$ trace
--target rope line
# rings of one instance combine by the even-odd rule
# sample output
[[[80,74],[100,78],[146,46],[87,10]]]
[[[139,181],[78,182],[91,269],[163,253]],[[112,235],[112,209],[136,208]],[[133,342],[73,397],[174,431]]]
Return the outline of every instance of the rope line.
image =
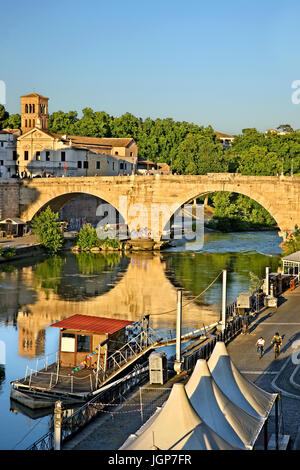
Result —
[[[222,270],[215,279],[199,294],[195,297],[183,305],[182,308],[184,308],[188,305],[193,302],[206,292],[211,286],[215,283],[222,273]],[[158,313],[150,313],[150,316],[164,315],[165,314],[171,313],[177,311],[177,308],[164,312]]]

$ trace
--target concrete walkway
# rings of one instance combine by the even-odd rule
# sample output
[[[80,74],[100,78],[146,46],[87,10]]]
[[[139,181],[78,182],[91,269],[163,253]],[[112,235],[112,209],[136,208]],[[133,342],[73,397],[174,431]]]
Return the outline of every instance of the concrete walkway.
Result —
[[[295,341],[300,340],[300,286],[296,290],[287,292],[280,298],[280,304],[277,310],[268,309],[261,313],[249,328],[249,333],[245,335],[241,334],[226,347],[234,363],[246,377],[260,387],[270,392],[278,392],[281,396],[279,408],[280,412],[280,432],[290,435],[291,447],[300,449],[298,429],[300,425],[300,375],[299,366],[294,359],[292,354],[296,352]],[[283,338],[281,353],[278,359],[274,360],[271,339],[277,330]],[[257,340],[261,335],[265,340],[265,353],[262,359],[258,359],[255,345]],[[270,422],[271,429],[274,419],[271,415]],[[299,346],[299,357],[298,362],[300,362],[300,342]]]
[[[262,388],[270,392],[280,392],[281,398],[279,407],[280,417],[280,433],[290,435],[291,448],[300,449],[300,435],[297,430],[300,425],[300,365],[292,363],[291,356],[296,350],[292,347],[294,342],[300,338],[300,287],[294,291],[285,293],[280,300],[280,305],[277,310],[267,309],[260,314],[252,323],[249,329],[249,333],[245,335],[240,334],[226,347],[234,363],[245,376]],[[115,414],[104,413],[71,440],[63,446],[63,450],[109,450],[118,449],[130,434],[135,432],[142,425],[142,419],[140,409],[140,392],[136,392],[124,405],[110,408]],[[147,383],[142,390],[142,399],[144,410],[144,420],[146,420],[155,409],[165,401],[174,381],[187,379],[183,376],[175,376],[162,386],[151,386]],[[282,351],[278,359],[274,360],[271,339],[277,330],[283,338],[283,344]],[[255,345],[257,340],[261,335],[266,340],[265,353],[262,359],[258,359]],[[275,430],[274,417],[271,413],[268,429],[271,434]],[[150,408],[144,405],[152,401]]]

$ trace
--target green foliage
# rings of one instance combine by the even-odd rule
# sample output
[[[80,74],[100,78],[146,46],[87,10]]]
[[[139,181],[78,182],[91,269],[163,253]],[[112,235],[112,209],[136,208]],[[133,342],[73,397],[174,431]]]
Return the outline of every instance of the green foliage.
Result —
[[[120,262],[120,253],[110,253],[105,255],[101,253],[97,254],[88,252],[82,252],[77,254],[76,253],[76,258],[78,265],[79,270],[81,274],[87,275],[91,275],[100,274],[108,268],[112,268]]]
[[[51,253],[56,253],[63,247],[64,238],[60,228],[60,224],[58,221],[58,213],[53,212],[49,205],[46,209],[33,219],[32,224],[33,229],[33,233],[37,234],[39,242]]]
[[[1,257],[2,255],[5,259],[9,259],[16,255],[16,249],[14,248],[6,248],[1,251]]]
[[[283,250],[282,257],[288,256],[288,255],[300,250],[300,231],[298,227],[299,226],[295,226],[295,230],[294,230],[292,238],[286,240],[283,245]]]
[[[96,229],[94,228],[89,224],[85,224],[80,230],[78,236],[76,244],[83,250],[89,250],[92,248],[99,246],[99,239],[97,235]]]
[[[61,280],[61,272],[64,265],[65,265],[66,259],[61,257],[57,255],[55,255],[36,265],[33,270],[33,286],[36,288],[41,288],[47,291],[50,289],[57,293]]]
[[[21,127],[21,118],[20,114],[11,114],[8,119],[7,127],[11,129],[20,129]]]
[[[0,104],[0,130],[5,128],[9,125],[8,124],[9,113],[6,111],[4,106]]]
[[[220,143],[216,141],[212,128],[207,128],[196,134],[188,134],[183,141],[179,144],[173,167],[174,170],[182,174],[206,174],[212,172],[225,172],[229,171],[229,161]]]
[[[255,201],[246,196],[234,193],[224,192],[216,192],[209,196],[215,208],[212,220],[207,223],[208,227],[226,232],[231,231],[244,231],[256,229],[261,229],[267,227],[273,227],[277,224],[275,221],[267,211]]]
[[[281,174],[282,170],[285,175],[290,175],[293,167],[293,174],[300,173],[300,133],[289,130],[289,133],[285,135],[278,135],[269,131],[267,134],[258,132],[256,129],[244,129],[242,135],[236,136],[234,140],[231,148],[228,152],[237,164],[237,171],[243,174],[250,175],[277,175]]]

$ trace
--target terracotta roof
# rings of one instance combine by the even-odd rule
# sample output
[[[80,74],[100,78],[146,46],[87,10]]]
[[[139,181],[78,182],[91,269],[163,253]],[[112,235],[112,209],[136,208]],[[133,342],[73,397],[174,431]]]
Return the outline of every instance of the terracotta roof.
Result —
[[[216,132],[214,132],[218,137],[229,138],[233,138],[235,137],[227,134],[226,134],[214,131]]]
[[[101,333],[111,334],[133,323],[132,321],[128,321],[94,316],[77,314],[49,326],[54,327],[63,328]]]
[[[85,145],[91,145],[100,146],[104,148],[121,147],[126,147],[134,140],[131,138],[105,138],[89,137],[74,135],[67,135],[67,139],[64,138],[65,134],[61,134],[60,137],[63,140],[72,140],[72,144],[76,145],[80,144]]]
[[[50,99],[49,98],[39,94],[35,93],[31,93],[29,94],[20,96],[22,97],[20,98],[25,97],[38,97],[46,99]]]
[[[20,133],[20,129],[13,129],[5,128],[0,131],[0,134],[8,134],[19,135]]]

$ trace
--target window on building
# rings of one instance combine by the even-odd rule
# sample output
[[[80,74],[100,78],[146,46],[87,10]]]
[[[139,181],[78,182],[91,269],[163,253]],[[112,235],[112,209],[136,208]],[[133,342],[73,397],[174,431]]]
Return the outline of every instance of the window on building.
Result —
[[[80,170],[82,167],[82,161],[78,161],[77,164],[77,166]]]
[[[14,150],[13,153],[13,160],[17,160],[17,151]]]
[[[33,118],[33,127],[35,127],[35,120]]]
[[[25,104],[25,113],[28,113],[28,104]]]
[[[31,120],[28,121],[29,127],[31,127]]]
[[[32,108],[32,113],[35,113],[35,106],[33,103]]]
[[[29,154],[27,150],[25,150],[24,153],[24,160],[28,160],[29,156]]]
[[[3,166],[4,162],[3,160],[0,160],[0,166]]]
[[[4,142],[1,142],[1,147],[4,147]]]
[[[65,160],[65,151],[62,151],[61,154],[61,161],[64,162]]]
[[[77,335],[77,352],[90,352],[90,344],[91,340],[90,336],[84,335]]]
[[[84,161],[83,164],[84,169],[88,169],[88,161]]]
[[[50,151],[46,151],[46,161],[50,161]]]
[[[41,155],[40,151],[37,151],[36,154],[36,160],[39,161],[40,161],[41,157],[40,159]]]
[[[120,162],[120,171],[122,169],[123,170],[124,169],[124,165],[123,162]]]
[[[118,151],[117,152],[116,150],[115,155],[118,155]]]
[[[27,127],[27,118],[25,121],[25,127]]]
[[[130,152],[130,157],[134,156],[133,155],[133,152]]]
[[[74,334],[66,333],[62,333],[61,338],[61,351],[64,352],[75,352],[75,336]]]
[[[100,161],[97,161],[96,164],[96,169],[100,169]]]

